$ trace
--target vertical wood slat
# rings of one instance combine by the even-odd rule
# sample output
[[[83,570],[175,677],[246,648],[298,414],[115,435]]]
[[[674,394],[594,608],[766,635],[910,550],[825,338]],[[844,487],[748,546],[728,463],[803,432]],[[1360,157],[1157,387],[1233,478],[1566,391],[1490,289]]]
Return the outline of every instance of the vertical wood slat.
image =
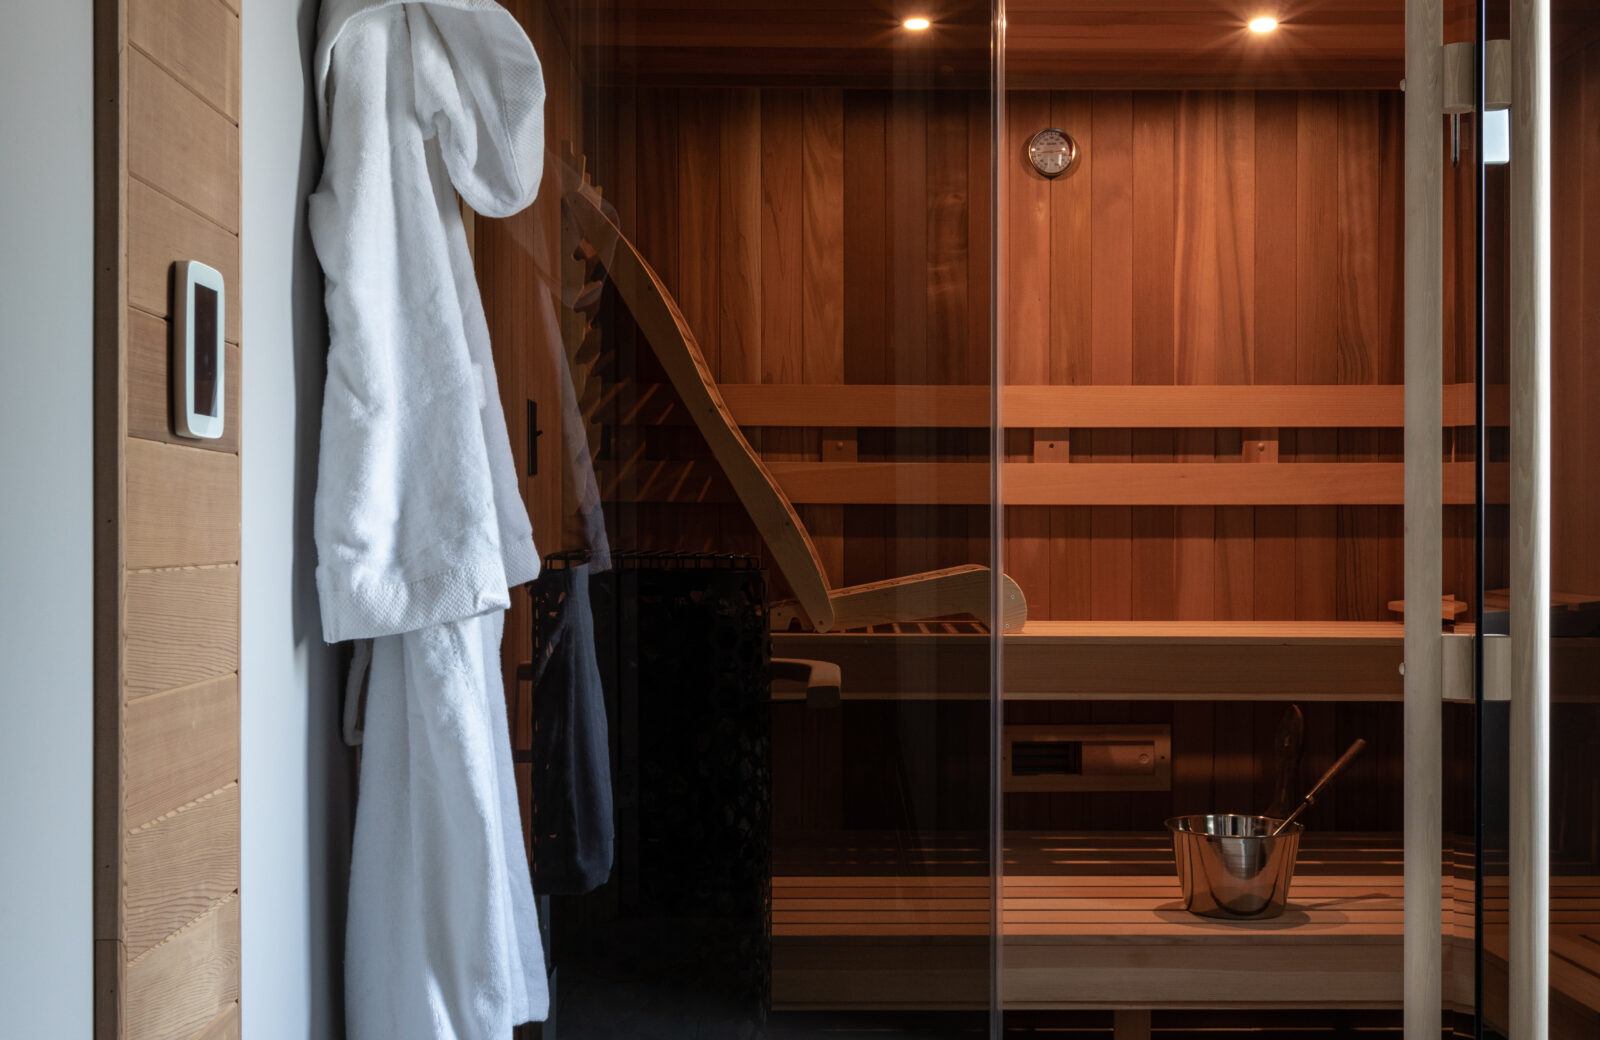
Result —
[[[844,111],[842,90],[808,89],[802,101],[801,140],[801,381],[810,384],[839,384],[845,380],[845,344],[843,307],[845,268],[844,223]],[[843,586],[844,558],[843,507],[836,505],[803,506],[802,515],[833,585]],[[818,459],[829,457],[821,442],[827,431],[818,430],[806,432],[805,455]],[[842,445],[848,439],[833,438]]]
[[[1512,158],[1510,202],[1511,566],[1512,699],[1510,724],[1509,1031],[1510,1040],[1542,1040],[1549,1027],[1550,743],[1549,637],[1551,498],[1551,96],[1550,4],[1534,0],[1512,0]]]
[[[1133,334],[1133,243],[1132,239],[1133,129],[1132,97],[1126,92],[1097,93],[1093,99],[1091,125],[1097,160],[1090,165],[1092,200],[1091,225],[1095,251],[1092,278],[1094,303],[1091,324],[1091,371],[1093,383],[1131,383]],[[1132,551],[1130,510],[1126,507],[1092,507],[1090,528],[1095,551],[1092,574],[1092,618],[1099,620],[1119,620],[1131,618]],[[1096,431],[1090,434],[1096,461],[1128,461],[1132,449],[1127,431]]]
[[[1060,188],[1082,199],[1087,196],[1082,179],[1051,183],[1027,166],[1015,162],[1002,167],[1007,171],[1006,216],[1008,264],[1003,287],[1007,333],[1002,359],[1005,384],[1042,384],[1050,381],[1052,362],[1052,295],[1056,281],[1052,261],[1057,254],[1051,208]],[[1005,545],[1006,569],[1016,577],[1029,603],[1053,612],[1052,603],[1072,585],[1087,586],[1087,569],[1076,573],[1053,565],[1052,514],[1050,507],[1007,507]],[[1052,113],[1048,94],[1016,93],[1006,97],[1008,128],[1020,142],[1050,121]],[[1031,443],[1025,448],[1017,444],[1019,458],[1038,460]]]
[[[94,715],[93,908],[94,1034],[97,1040],[121,1040],[125,979],[122,748],[124,699],[122,637],[125,566],[122,532],[125,474],[122,455],[127,441],[126,357],[129,302],[127,136],[126,9],[120,1],[94,4],[94,254],[96,275],[94,285]]]
[[[1443,161],[1439,137],[1442,109],[1442,14],[1439,0],[1406,0],[1405,181],[1405,367],[1405,517],[1404,592],[1409,603],[1429,603],[1442,594],[1441,512],[1443,219],[1440,205]],[[1441,716],[1442,646],[1438,626],[1428,611],[1411,613],[1405,626],[1404,725],[1404,1024],[1407,1037],[1429,1036],[1438,1032],[1442,1006],[1442,720]]]
[[[1206,294],[1186,260],[1206,247],[1191,240],[1205,205],[1195,199],[1210,197],[1209,143],[1190,140],[1184,115],[1192,107],[1215,111],[1204,102],[1208,95],[1159,93],[1134,95],[1132,106],[1132,340],[1129,370],[1133,384],[1172,385],[1183,367],[1193,362],[1189,329],[1193,288],[1214,302],[1215,293]],[[1140,506],[1130,510],[1131,558],[1129,600],[1131,617],[1136,620],[1171,617],[1177,596],[1175,509],[1169,506]],[[1174,460],[1175,432],[1170,430],[1136,429],[1129,435],[1134,460],[1161,462]],[[1197,161],[1176,162],[1178,153],[1198,146]],[[1214,268],[1207,257],[1194,266],[1214,278]],[[1197,167],[1205,183],[1194,186],[1191,177]]]

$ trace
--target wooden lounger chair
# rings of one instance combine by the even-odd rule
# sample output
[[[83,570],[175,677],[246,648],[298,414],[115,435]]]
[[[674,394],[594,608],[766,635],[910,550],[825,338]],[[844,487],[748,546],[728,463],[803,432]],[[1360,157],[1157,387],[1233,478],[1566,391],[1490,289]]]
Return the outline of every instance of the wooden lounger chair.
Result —
[[[839,589],[830,588],[819,554],[793,505],[736,424],[722,398],[694,334],[669,290],[627,237],[604,212],[598,190],[578,168],[567,169],[564,201],[582,234],[603,261],[606,272],[662,366],[794,592],[797,601],[773,605],[772,629],[783,632],[798,620],[820,632],[965,614],[989,621],[991,569],[975,564]],[[1005,631],[1020,631],[1028,613],[1023,593],[1012,579],[1002,575],[1002,622]]]

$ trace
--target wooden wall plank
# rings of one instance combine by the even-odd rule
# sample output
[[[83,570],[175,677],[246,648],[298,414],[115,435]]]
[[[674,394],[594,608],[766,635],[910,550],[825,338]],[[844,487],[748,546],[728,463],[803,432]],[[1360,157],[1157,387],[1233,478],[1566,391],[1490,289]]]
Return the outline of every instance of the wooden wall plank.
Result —
[[[241,338],[240,266],[238,237],[209,220],[141,182],[130,182],[127,189],[127,214],[128,238],[126,265],[128,304],[156,316],[169,316],[171,264],[178,259],[199,259],[222,273],[228,290],[225,294],[225,340],[237,344]]]
[[[838,385],[845,376],[844,294],[844,112],[842,91],[821,89],[806,91],[801,106],[801,379],[806,384]],[[844,585],[843,507],[833,505],[807,506],[802,515],[830,579],[836,587]],[[824,454],[821,437],[842,431],[806,431],[803,451],[811,458],[854,459],[853,430],[831,438],[837,447]]]
[[[992,280],[995,273],[995,253],[993,213],[998,202],[992,158],[995,114],[993,100],[985,91],[969,94],[967,125],[968,160],[967,177],[968,262],[967,267],[968,282],[965,304],[969,328],[963,382],[986,386],[991,382],[990,345],[994,337]]]
[[[761,172],[762,228],[761,260],[763,323],[761,363],[762,382],[791,384],[802,382],[803,364],[802,316],[803,212],[803,96],[797,91],[763,91],[761,114],[762,152]]]
[[[706,261],[717,254],[720,244],[722,109],[720,92],[703,90],[685,90],[679,95],[679,159],[677,300],[700,345],[712,373],[721,371],[720,279],[716,267]]]
[[[240,534],[240,476],[237,458],[220,453],[129,438],[126,445],[127,481],[125,535],[127,567],[141,569],[238,562]]]
[[[164,939],[198,919],[238,890],[240,878],[240,789],[232,782],[215,791],[186,803],[171,813],[132,830],[126,838],[126,944],[128,959],[133,962]]]
[[[851,91],[844,95],[844,197],[845,215],[844,238],[845,265],[844,298],[845,381],[854,384],[880,384],[889,382],[888,360],[887,267],[888,261],[887,198],[888,141],[887,136],[887,94]]]
[[[190,446],[212,451],[237,452],[240,439],[241,421],[240,394],[241,352],[235,344],[225,344],[225,422],[223,435],[217,439],[201,440],[180,437],[172,431],[169,370],[170,340],[167,321],[131,307],[127,314],[127,367],[125,393],[127,405],[128,434],[134,437]]]
[[[802,375],[805,383],[836,384],[844,380],[843,286],[844,282],[844,156],[843,95],[838,90],[807,90],[802,101],[802,153],[801,176],[802,199],[801,316],[803,348]]]
[[[184,929],[126,966],[125,1040],[185,1040],[206,1027],[239,998],[239,898],[230,896]]]
[[[969,199],[969,149],[957,145],[969,140],[969,99],[961,93],[941,92],[933,95],[929,104],[927,176],[927,308],[929,381],[938,384],[960,384],[967,380],[969,356],[978,352],[971,340],[972,331],[968,318],[969,296],[969,210],[974,203],[981,207],[984,201]],[[1048,236],[1049,220],[1043,221],[1043,234]]]
[[[761,378],[762,292],[761,98],[759,90],[741,89],[724,92],[721,127],[720,258],[716,271],[720,279],[719,337],[722,349],[719,381],[759,382]]]
[[[1053,348],[1052,299],[1055,284],[1052,204],[1057,184],[1046,180],[1022,159],[1029,137],[1052,122],[1050,95],[1042,93],[1012,93],[1006,97],[1010,161],[1002,164],[1008,178],[1006,201],[1007,275],[1003,281],[1005,325],[1002,355],[1004,385],[1044,385],[1051,381],[1051,356]],[[1055,580],[1087,587],[1088,570],[1074,574],[1053,565],[1052,516],[1048,507],[1011,505],[1005,510],[1005,563],[1008,573],[1026,576],[1018,582],[1029,602],[1054,617],[1054,599],[1071,595],[1069,588],[1055,589]],[[1008,436],[1007,460],[1027,463],[1035,460],[1031,431],[1020,431],[1020,436]]]
[[[1218,466],[1210,464],[1133,462],[1101,464],[1006,462],[1007,506],[1088,505],[1108,509],[1138,506],[1208,506],[1264,504],[1335,516],[1336,505],[1393,506],[1402,502],[1402,463],[1308,463],[1268,466]],[[770,461],[766,466],[793,503],[928,506],[988,504],[990,465],[986,462],[812,462]],[[716,503],[732,500],[732,490],[713,463],[663,460],[637,463],[630,468],[626,490],[640,502]],[[1445,463],[1444,502],[1458,506],[1472,499],[1472,464]],[[1509,479],[1505,464],[1491,464],[1489,475],[1490,499],[1503,501]],[[601,466],[601,487],[605,501],[617,502],[617,472],[613,467]],[[1277,537],[1258,513],[1257,536]],[[1285,536],[1295,537],[1298,523],[1292,517]]]
[[[128,703],[124,734],[124,754],[127,765],[124,792],[124,817],[130,827],[140,827],[174,808],[212,793],[239,779],[239,722],[238,677],[234,675],[173,691],[138,698]]]
[[[126,7],[128,40],[186,87],[237,124],[239,117],[240,32],[239,15],[215,0],[128,0]]]
[[[130,50],[127,56],[129,93],[128,120],[128,169],[130,176],[160,190],[236,235],[239,230],[240,145],[238,127],[138,50]]]
[[[1404,424],[1401,386],[1205,386],[1105,385],[1083,386],[1011,384],[1001,389],[1007,429],[1076,427],[1124,430],[1137,419],[1141,428],[1198,429],[1230,427],[1236,439],[1242,428],[1265,427],[1396,430]],[[957,427],[983,431],[990,423],[989,391],[985,385],[944,386],[861,384],[821,386],[724,384],[719,388],[736,421],[746,428],[805,426],[856,426],[890,428]],[[688,425],[688,417],[669,408],[643,421]],[[1470,410],[1470,384],[1446,386],[1446,400],[1457,399]],[[1491,393],[1491,420],[1496,413]]]
[[[1080,259],[1093,254],[1092,176],[1087,170],[1094,160],[1092,96],[1086,92],[1064,92],[1051,94],[1050,125],[1066,130],[1079,143],[1080,167],[1064,179],[1053,182],[1050,206],[1050,260],[1049,383],[1053,385],[1089,384],[1093,377],[1092,335],[1093,305],[1092,265]],[[1031,611],[1036,616],[1069,619],[1091,619],[1093,612],[1093,566],[1092,511],[1087,507],[1061,506],[1049,507],[1049,558],[1051,597],[1047,613]],[[1084,453],[1090,441],[1084,430],[1049,428],[1070,437],[1066,457],[1051,451],[1050,461],[1072,461],[1071,441],[1079,442]],[[1007,398],[1002,416],[1010,416],[1014,402]]]
[[[1050,384],[1089,384],[1092,378],[1093,264],[1084,259],[1093,256],[1092,190],[1093,176],[1088,171],[1096,161],[1093,136],[1092,93],[1077,92],[1051,94],[1050,123],[1072,135],[1079,145],[1081,168],[1051,185],[1050,210],[1050,257],[1062,257],[1063,263],[1050,265]],[[1009,276],[1017,277],[1015,253]],[[1009,229],[1014,241],[1017,229]]]
[[[895,92],[888,97],[886,126],[888,154],[893,163],[887,168],[886,209],[888,220],[887,259],[889,358],[891,383],[929,383],[927,351],[927,184],[929,99],[923,93]]]
[[[197,1036],[194,1040],[241,1040],[241,1014],[239,1002],[235,1002],[224,1010],[219,1016]]]
[[[1297,127],[1297,236],[1296,287],[1297,329],[1295,357],[1296,382],[1329,383],[1338,381],[1338,296],[1333,289],[1338,282],[1338,96],[1308,93],[1300,94]],[[1305,621],[1336,618],[1336,575],[1337,515],[1325,508],[1303,507],[1296,514],[1296,617]],[[1296,459],[1309,462],[1335,461],[1337,440],[1334,431],[1301,431],[1296,439]]]
[[[1247,384],[1254,381],[1256,338],[1257,153],[1256,149],[1257,95],[1246,93],[1225,93],[1217,96],[1215,175],[1216,192],[1212,206],[1215,216],[1217,288],[1217,322],[1215,368],[1212,381],[1221,384]],[[1286,342],[1293,336],[1286,336],[1278,342]]]
[[[1091,376],[1094,384],[1132,383],[1133,315],[1133,107],[1131,94],[1115,92],[1094,95],[1091,121],[1097,159],[1088,167],[1091,178],[1091,225],[1094,248]],[[1091,576],[1092,618],[1099,620],[1118,620],[1132,617],[1132,513],[1127,506],[1105,506],[1091,510],[1091,535],[1096,545]],[[1095,462],[1127,461],[1132,455],[1128,431],[1095,431],[1090,438]]]
[[[1188,222],[1180,218],[1180,204],[1189,163],[1176,164],[1181,135],[1177,118],[1179,99],[1170,93],[1139,93],[1132,98],[1132,338],[1129,370],[1133,384],[1172,385],[1182,356],[1180,343],[1194,303],[1186,287],[1190,272],[1180,267],[1178,256],[1192,254],[1194,244],[1183,241]],[[1171,617],[1177,593],[1175,510],[1166,506],[1141,506],[1130,512],[1131,560],[1130,614],[1135,621]],[[1171,430],[1142,428],[1130,432],[1132,459],[1143,462],[1172,462],[1176,437]],[[1103,434],[1095,433],[1090,440],[1098,450]]]

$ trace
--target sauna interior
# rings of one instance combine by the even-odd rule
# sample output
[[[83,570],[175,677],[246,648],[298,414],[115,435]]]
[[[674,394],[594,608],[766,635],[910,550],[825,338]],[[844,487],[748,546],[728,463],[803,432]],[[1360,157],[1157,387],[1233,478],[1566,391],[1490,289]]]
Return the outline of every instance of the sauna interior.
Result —
[[[555,1014],[544,1035],[983,1035],[995,1014],[1007,1036],[1400,1035],[1402,1001],[1403,637],[1407,618],[1445,633],[1442,1028],[1450,1035],[1497,1035],[1507,1015],[1504,706],[1485,706],[1485,746],[1475,753],[1471,635],[1503,632],[1510,564],[1507,509],[1508,167],[1484,166],[1481,302],[1475,113],[1437,121],[1443,219],[1443,578],[1436,603],[1404,604],[1405,8],[1400,0],[1008,2],[1003,40],[988,4],[516,0],[546,73],[547,189],[524,215],[469,222],[512,442],[548,568],[579,567],[608,545],[617,588],[601,646],[678,684],[609,696],[618,865],[598,891],[547,899]],[[1600,798],[1594,775],[1600,563],[1591,395],[1600,389],[1588,292],[1599,211],[1600,11],[1578,2],[1555,4],[1555,589],[1559,589],[1554,657],[1551,1036],[1600,1036]],[[1182,910],[1167,819],[1206,812],[1283,815],[1356,738],[1366,747],[1308,810],[1286,911],[1259,921],[1209,921]],[[773,664],[759,700],[716,701],[703,663],[764,636],[732,627],[647,635],[654,576],[687,568],[762,602]],[[524,663],[537,657],[540,602],[515,599],[504,652],[517,747],[535,741]],[[1074,161],[1054,178],[1034,167],[1029,145],[1047,128],[1071,137]],[[1474,38],[1476,8],[1451,2],[1441,16],[1446,44]],[[661,879],[707,849],[733,850],[679,890]],[[1474,484],[1480,380],[1487,428],[1483,502]],[[1486,37],[1507,36],[1507,7],[1489,4]],[[667,934],[697,937],[663,958]],[[746,780],[718,794],[718,769]]]

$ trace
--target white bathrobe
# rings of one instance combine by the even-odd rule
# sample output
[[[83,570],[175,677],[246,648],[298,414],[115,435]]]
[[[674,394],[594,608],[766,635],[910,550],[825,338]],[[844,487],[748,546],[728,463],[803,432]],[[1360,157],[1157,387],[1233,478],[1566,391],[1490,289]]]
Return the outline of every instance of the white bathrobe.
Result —
[[[537,56],[516,20],[491,0],[324,0],[314,69],[326,165],[310,205],[310,230],[326,276],[330,343],[314,521],[324,636],[327,640],[372,639],[359,798],[352,859],[346,957],[347,1023],[352,1040],[500,1040],[517,1023],[544,1018],[549,997],[518,811],[498,651],[509,587],[534,579],[540,565],[514,472],[483,315],[454,192],[486,216],[510,215],[534,200],[542,171],[544,89]]]

